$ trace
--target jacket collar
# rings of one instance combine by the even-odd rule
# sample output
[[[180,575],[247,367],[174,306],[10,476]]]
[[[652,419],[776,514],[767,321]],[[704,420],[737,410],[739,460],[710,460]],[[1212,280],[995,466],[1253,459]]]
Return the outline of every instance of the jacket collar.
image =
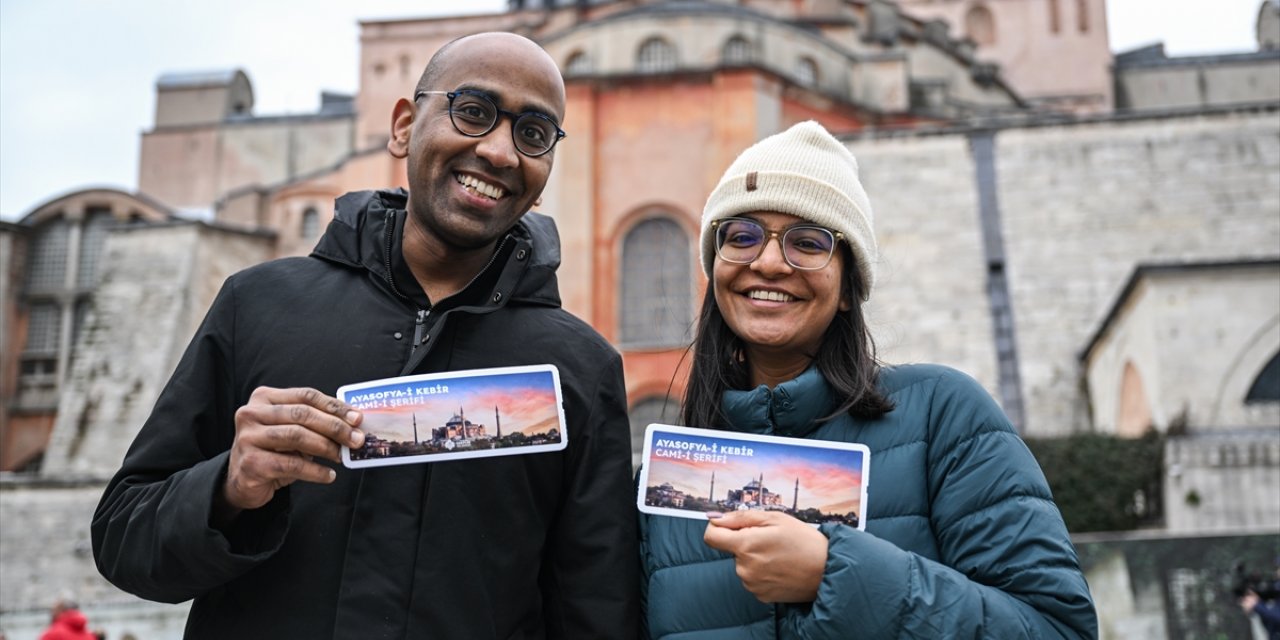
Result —
[[[819,426],[818,420],[830,413],[834,406],[834,400],[829,386],[816,367],[811,367],[795,378],[782,383],[771,389],[764,385],[748,390],[730,390],[723,393],[722,408],[729,421],[729,430],[797,437],[803,437]]]
[[[389,190],[351,192],[337,199],[334,218],[311,254],[315,257],[368,271],[401,298],[412,301],[420,308],[431,308],[429,303],[403,260],[401,246],[408,192],[400,188]],[[486,285],[482,297],[490,298],[488,291],[495,288],[505,293],[499,299],[503,305],[509,300],[560,307],[556,270],[561,259],[558,234],[554,220],[544,215],[530,212],[522,217],[499,244],[494,260],[472,285]],[[477,296],[470,285],[465,292],[468,300]]]

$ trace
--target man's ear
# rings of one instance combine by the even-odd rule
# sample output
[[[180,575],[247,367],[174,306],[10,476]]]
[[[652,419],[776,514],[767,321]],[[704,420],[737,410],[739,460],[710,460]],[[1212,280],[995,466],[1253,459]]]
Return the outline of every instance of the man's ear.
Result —
[[[416,113],[416,108],[414,103],[407,99],[401,98],[396,103],[393,109],[391,128],[391,136],[387,143],[387,149],[392,156],[399,159],[405,158],[408,154],[410,135]]]

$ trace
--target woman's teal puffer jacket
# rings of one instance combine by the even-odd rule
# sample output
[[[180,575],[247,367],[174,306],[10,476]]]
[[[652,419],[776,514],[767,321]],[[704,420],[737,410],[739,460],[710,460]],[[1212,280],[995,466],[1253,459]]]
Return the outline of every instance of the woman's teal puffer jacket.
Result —
[[[883,369],[879,385],[897,407],[879,420],[857,420],[846,415],[819,425],[815,422],[837,406],[828,385],[815,368],[777,387],[725,393],[724,408],[735,430],[803,438],[863,443],[871,449],[865,532],[829,523],[820,529],[829,539],[828,559],[815,603],[766,605],[747,592],[736,575],[732,556],[705,546],[703,521],[641,514],[641,544],[647,637],[671,640],[909,638],[1018,638],[1097,637],[1097,619],[1075,552],[1040,468],[997,405],[975,381],[956,370],[934,365],[911,365]]]

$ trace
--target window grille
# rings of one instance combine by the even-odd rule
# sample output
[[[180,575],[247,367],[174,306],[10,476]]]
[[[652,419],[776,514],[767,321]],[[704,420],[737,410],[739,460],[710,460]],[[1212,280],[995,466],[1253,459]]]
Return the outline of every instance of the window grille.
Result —
[[[592,70],[592,62],[585,52],[579,51],[575,51],[569,58],[565,66],[565,71],[566,75],[589,74]]]
[[[31,305],[30,309],[26,343],[23,354],[40,355],[57,354],[61,320],[61,314],[59,306],[53,303],[40,303]]]
[[[652,38],[645,41],[639,48],[636,66],[638,72],[645,73],[657,73],[670,71],[675,69],[677,65],[677,58],[675,49],[671,44],[660,38]]]
[[[751,44],[745,37],[735,35],[728,40],[724,45],[722,55],[724,63],[729,65],[749,63],[752,59]]]
[[[316,237],[319,232],[319,214],[315,207],[308,207],[302,214],[300,233],[303,239],[311,239]]]
[[[45,224],[35,233],[30,245],[28,262],[27,287],[29,292],[40,293],[64,290],[69,236],[69,226],[63,218]]]
[[[624,241],[622,255],[620,332],[621,344],[631,347],[676,347],[685,345],[690,341],[692,318],[692,287],[690,241],[684,229],[674,221],[664,218],[653,218],[640,223],[629,232]]]
[[[818,83],[818,70],[816,62],[812,59],[807,57],[802,57],[797,61],[795,71],[797,81],[801,84],[807,86],[816,86]]]
[[[47,410],[57,406],[57,358],[61,320],[61,308],[55,303],[37,303],[30,307],[26,344],[20,357],[19,377],[15,407],[23,409]]]

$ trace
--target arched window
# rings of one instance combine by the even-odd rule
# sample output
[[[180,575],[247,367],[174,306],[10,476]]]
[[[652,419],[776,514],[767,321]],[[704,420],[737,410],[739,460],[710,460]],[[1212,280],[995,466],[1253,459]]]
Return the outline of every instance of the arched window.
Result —
[[[970,8],[965,18],[966,35],[980,46],[989,46],[994,44],[996,40],[994,21],[991,11],[983,5],[979,4]]]
[[[638,50],[636,62],[636,71],[643,73],[657,73],[670,71],[675,69],[677,65],[677,57],[675,48],[669,43],[661,38],[655,37],[643,42]]]
[[[1060,6],[1060,0],[1048,0],[1049,10],[1049,17],[1050,31],[1055,34],[1060,32],[1061,27]]]
[[[303,239],[311,239],[317,236],[319,231],[319,213],[315,207],[307,207],[302,214],[300,234]]]
[[[1132,362],[1127,362],[1124,369],[1120,392],[1116,431],[1118,435],[1126,437],[1141,437],[1152,424],[1152,414],[1141,376]]]
[[[690,242],[685,230],[669,218],[650,218],[635,226],[626,236],[623,242],[620,302],[620,341],[624,346],[646,348],[677,347],[689,343],[692,320],[692,287]]]
[[[673,398],[661,396],[650,396],[635,403],[628,412],[632,439],[633,468],[639,465],[644,445],[643,438],[646,427],[651,423],[672,424],[679,420],[679,401]]]
[[[1277,352],[1263,368],[1251,386],[1244,401],[1248,404],[1280,401],[1280,352]]]
[[[802,57],[796,62],[795,72],[797,80],[800,84],[807,86],[816,86],[819,80],[819,76],[817,64],[812,58],[806,57]]]
[[[749,63],[753,59],[750,42],[747,39],[739,35],[734,35],[725,42],[722,51],[722,58],[725,65],[737,65]]]
[[[591,61],[585,52],[580,50],[572,53],[567,60],[565,64],[565,75],[571,75],[586,74],[592,72],[592,66]]]
[[[1088,0],[1076,0],[1077,12],[1078,30],[1082,33],[1087,32],[1089,28]]]

